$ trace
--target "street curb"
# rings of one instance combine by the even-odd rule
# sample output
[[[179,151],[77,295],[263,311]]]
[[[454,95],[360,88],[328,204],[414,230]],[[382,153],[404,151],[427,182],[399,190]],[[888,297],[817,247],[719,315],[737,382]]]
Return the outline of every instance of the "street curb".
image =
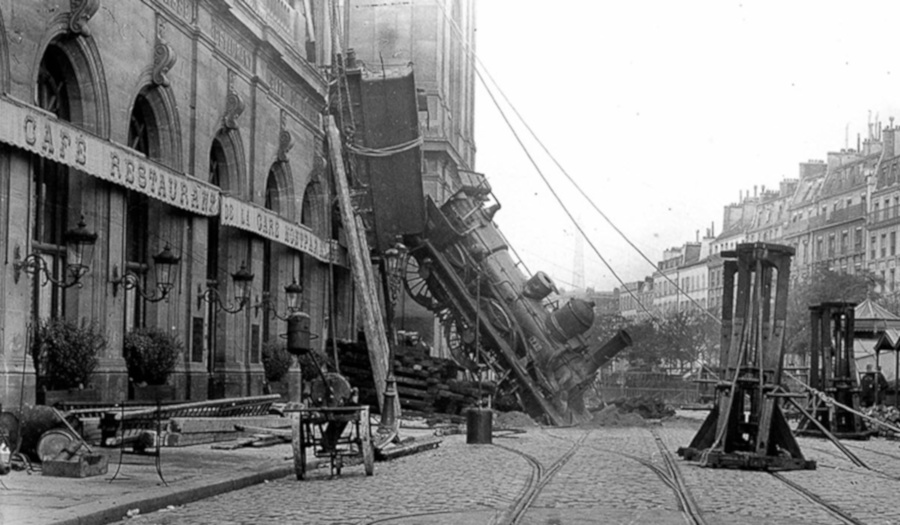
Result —
[[[210,483],[206,481],[195,481],[183,490],[157,496],[146,497],[137,495],[118,502],[100,501],[85,505],[85,507],[102,507],[97,510],[92,510],[68,519],[52,522],[53,525],[101,525],[125,519],[129,510],[138,509],[141,514],[149,513],[171,506],[182,505],[268,481],[285,477],[295,473],[293,465],[287,465],[241,477]],[[67,513],[78,512],[77,508],[65,510]]]

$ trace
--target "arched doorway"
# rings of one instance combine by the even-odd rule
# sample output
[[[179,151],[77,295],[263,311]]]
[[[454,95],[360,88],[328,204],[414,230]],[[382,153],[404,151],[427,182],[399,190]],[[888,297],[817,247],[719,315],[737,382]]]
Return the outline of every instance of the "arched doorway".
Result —
[[[217,301],[207,302],[205,332],[207,367],[209,376],[208,397],[212,399],[230,396],[244,395],[243,383],[238,377],[243,376],[248,344],[246,331],[248,314],[253,308],[247,307],[236,313],[227,313]],[[232,276],[243,264],[250,266],[250,239],[246,233],[236,228],[224,228],[219,216],[207,217],[206,276],[206,288],[215,291],[223,303],[235,308]],[[223,130],[214,138],[209,155],[209,182],[227,193],[239,195],[241,191],[238,181],[246,180],[243,174],[244,166],[240,137],[237,132]]]
[[[262,270],[262,293],[281,316],[286,313],[286,299],[284,289],[292,280],[302,284],[302,261],[297,251],[282,244],[263,238],[262,247]],[[280,162],[273,165],[269,172],[266,183],[265,200],[265,208],[289,220],[292,215],[292,194],[288,166],[284,163]],[[284,332],[284,328],[269,315],[263,317],[262,328],[263,342],[271,341],[278,337],[279,332]]]

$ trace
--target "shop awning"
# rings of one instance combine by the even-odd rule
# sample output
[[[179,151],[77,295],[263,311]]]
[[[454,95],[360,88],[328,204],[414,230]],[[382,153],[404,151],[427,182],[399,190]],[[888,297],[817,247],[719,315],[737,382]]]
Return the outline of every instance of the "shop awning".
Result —
[[[338,264],[343,264],[342,250],[337,246],[336,241],[324,240],[319,237],[306,226],[288,220],[265,208],[255,204],[243,201],[227,195],[221,195],[221,224],[236,227],[310,255],[323,262],[332,262]]]
[[[7,96],[0,96],[0,142],[5,143],[82,171],[90,175],[146,195],[170,205],[201,215],[212,216],[219,214],[220,206],[220,188],[170,169],[150,160],[130,149],[111,141],[97,137],[44,111]]]

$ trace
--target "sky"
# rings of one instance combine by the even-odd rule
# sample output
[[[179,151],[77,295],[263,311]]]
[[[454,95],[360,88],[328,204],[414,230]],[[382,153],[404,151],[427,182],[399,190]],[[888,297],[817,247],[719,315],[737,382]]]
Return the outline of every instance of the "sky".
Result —
[[[891,115],[900,118],[900,48],[893,39],[900,20],[900,2],[670,1],[476,0],[476,52],[492,78],[554,157],[612,223],[653,262],[661,261],[663,250],[696,240],[711,228],[721,233],[724,206],[738,201],[741,192],[777,188],[781,180],[797,177],[799,164],[857,144],[857,136],[867,138],[871,121],[887,127]],[[486,174],[502,207],[494,219],[529,269],[547,271],[561,287],[571,288],[578,232],[515,139],[481,83],[476,79],[475,126],[476,170]],[[491,88],[548,181],[588,236],[582,241],[585,283],[605,291],[652,274],[654,270],[570,185],[505,104],[496,88]]]

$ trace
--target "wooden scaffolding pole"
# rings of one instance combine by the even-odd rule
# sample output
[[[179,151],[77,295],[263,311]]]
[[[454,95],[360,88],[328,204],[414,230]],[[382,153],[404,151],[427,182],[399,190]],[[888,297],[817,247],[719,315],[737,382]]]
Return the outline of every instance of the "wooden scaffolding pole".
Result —
[[[380,307],[369,255],[370,251],[360,217],[355,212],[351,203],[349,185],[344,166],[341,138],[333,116],[328,116],[326,130],[338,201],[349,249],[351,271],[356,289],[357,298],[362,312],[364,329],[369,357],[380,410],[384,410],[383,405],[387,365],[387,357],[389,353],[387,335]]]

